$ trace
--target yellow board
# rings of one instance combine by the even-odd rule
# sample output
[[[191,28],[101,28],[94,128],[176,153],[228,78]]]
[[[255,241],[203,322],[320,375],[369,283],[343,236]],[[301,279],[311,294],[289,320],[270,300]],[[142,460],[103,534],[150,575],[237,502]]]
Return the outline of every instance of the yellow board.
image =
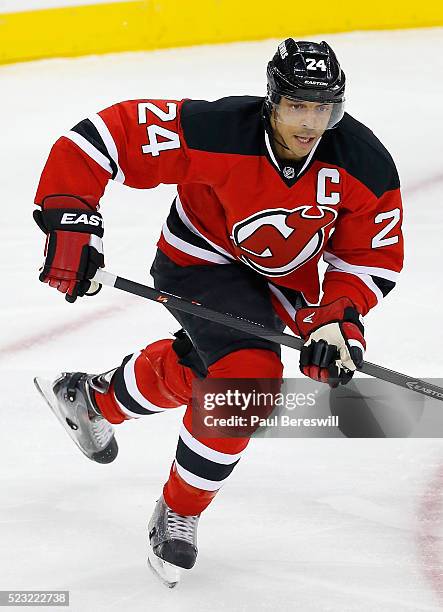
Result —
[[[84,55],[236,41],[297,36],[323,32],[327,33],[356,30],[443,26],[443,4],[441,0],[418,3],[410,0],[372,0],[368,3],[354,0],[335,0],[326,3],[313,1],[289,0],[278,2],[268,0],[140,0],[135,1],[0,14],[0,64],[41,58]]]

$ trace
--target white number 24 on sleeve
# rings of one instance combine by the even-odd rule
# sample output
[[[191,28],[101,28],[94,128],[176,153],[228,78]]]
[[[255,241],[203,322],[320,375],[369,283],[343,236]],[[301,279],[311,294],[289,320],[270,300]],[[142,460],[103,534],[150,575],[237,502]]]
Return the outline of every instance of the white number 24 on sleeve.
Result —
[[[158,156],[160,152],[179,148],[181,147],[179,136],[177,133],[159,125],[152,124],[147,126],[148,144],[142,146],[142,152],[154,156]],[[177,115],[177,103],[167,102],[168,112],[166,112],[156,106],[155,104],[149,102],[138,104],[138,120],[140,125],[148,124],[148,111],[152,112],[157,118],[164,122],[173,121]],[[158,135],[166,140],[158,141]]]

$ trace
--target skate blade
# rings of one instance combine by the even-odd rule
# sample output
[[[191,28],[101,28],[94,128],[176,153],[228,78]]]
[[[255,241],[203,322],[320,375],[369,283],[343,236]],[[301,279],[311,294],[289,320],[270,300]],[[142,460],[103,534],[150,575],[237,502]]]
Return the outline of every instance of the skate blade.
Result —
[[[148,549],[148,564],[151,570],[162,583],[169,588],[174,588],[179,584],[181,576],[181,569],[161,559],[155,554],[151,548]]]
[[[57,399],[53,391],[53,382],[38,377],[34,377],[34,385],[57,419],[61,424],[71,439],[84,455],[90,459],[88,455],[79,444],[72,429],[69,425],[66,420],[60,412],[58,405]]]

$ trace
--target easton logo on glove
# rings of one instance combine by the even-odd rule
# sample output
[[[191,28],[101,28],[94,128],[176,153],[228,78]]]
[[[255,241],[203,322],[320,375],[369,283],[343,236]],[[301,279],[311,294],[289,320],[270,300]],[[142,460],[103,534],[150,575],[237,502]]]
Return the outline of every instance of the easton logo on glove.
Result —
[[[87,213],[67,213],[65,212],[62,216],[60,223],[61,225],[66,224],[71,224],[78,225],[78,224],[95,226],[95,227],[99,226],[103,227],[103,220],[101,215],[94,214],[89,216]]]
[[[306,341],[301,351],[300,360],[300,368],[302,373],[318,381],[325,382],[334,387],[340,384],[346,384],[352,378],[354,371],[362,366],[366,344],[364,338],[364,328],[362,318],[349,298],[343,297],[329,304],[317,307],[313,310],[309,308],[298,309],[296,316],[296,323],[301,337]]]
[[[45,198],[41,205],[41,210],[34,211],[33,215],[36,222],[47,236],[44,266],[39,278],[66,295],[66,301],[73,302],[79,296],[96,294],[102,285],[96,286],[91,292],[91,280],[99,268],[104,266],[102,239],[104,230],[102,217],[98,211],[86,201],[76,196],[66,195],[52,195]]]

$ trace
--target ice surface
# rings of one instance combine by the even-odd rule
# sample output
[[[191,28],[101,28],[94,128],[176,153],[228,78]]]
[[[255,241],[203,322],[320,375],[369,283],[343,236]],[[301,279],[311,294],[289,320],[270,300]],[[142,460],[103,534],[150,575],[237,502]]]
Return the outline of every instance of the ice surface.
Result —
[[[0,230],[2,297],[0,312],[1,407],[0,530],[0,589],[69,589],[74,612],[143,611],[298,610],[302,612],[413,612],[443,609],[443,549],[442,530],[443,446],[439,440],[256,440],[200,523],[198,564],[172,593],[156,582],[146,566],[147,523],[173,457],[183,409],[124,424],[117,431],[121,452],[114,465],[94,465],[81,455],[33,389],[34,374],[49,376],[65,369],[104,370],[119,364],[122,357],[178,328],[170,316],[160,307],[106,288],[95,299],[83,299],[71,305],[37,281],[43,238],[30,217],[37,180],[52,143],[80,119],[117,101],[137,97],[210,98],[233,94],[261,94],[264,90],[264,67],[277,41],[31,63],[1,67],[0,163],[3,221]],[[407,256],[405,270],[395,291],[367,318],[368,360],[421,377],[441,376],[441,285],[442,171],[443,30],[347,34],[326,37],[336,49],[348,76],[348,110],[378,133],[397,161],[404,189]],[[145,282],[159,232],[174,193],[172,186],[145,192],[110,183],[102,208],[106,223],[105,251],[108,270]],[[297,373],[297,354],[285,349],[286,376]]]

